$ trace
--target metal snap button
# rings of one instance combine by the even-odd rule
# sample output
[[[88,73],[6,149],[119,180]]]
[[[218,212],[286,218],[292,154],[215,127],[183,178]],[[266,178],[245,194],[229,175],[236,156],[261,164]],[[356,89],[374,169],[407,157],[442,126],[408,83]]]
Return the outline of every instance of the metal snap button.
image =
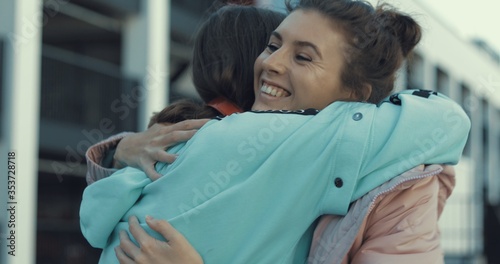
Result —
[[[359,112],[355,113],[352,117],[352,118],[354,121],[358,121],[362,119],[363,117],[362,113]]]

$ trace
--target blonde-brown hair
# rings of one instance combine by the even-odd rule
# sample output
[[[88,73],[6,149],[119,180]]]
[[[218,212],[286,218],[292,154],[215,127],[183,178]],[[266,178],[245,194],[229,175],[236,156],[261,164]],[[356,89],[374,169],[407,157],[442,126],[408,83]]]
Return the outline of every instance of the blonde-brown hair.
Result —
[[[338,26],[340,26],[348,41],[349,46],[346,51],[346,60],[341,75],[341,80],[346,89],[351,89],[362,98],[363,88],[367,85],[371,86],[371,94],[367,101],[377,103],[390,94],[393,89],[397,71],[401,66],[403,61],[411,52],[420,40],[422,35],[421,28],[413,18],[396,10],[388,4],[384,4],[374,7],[366,1],[348,0],[301,0],[292,5],[292,0],[286,0],[288,11],[292,12],[299,9],[316,11],[328,18]]]

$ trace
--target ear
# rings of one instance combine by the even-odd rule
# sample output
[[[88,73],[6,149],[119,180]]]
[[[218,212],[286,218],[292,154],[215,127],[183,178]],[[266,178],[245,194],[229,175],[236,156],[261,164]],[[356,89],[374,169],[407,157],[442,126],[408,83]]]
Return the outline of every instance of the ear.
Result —
[[[365,83],[361,88],[359,91],[358,97],[357,99],[362,102],[367,102],[370,97],[372,92],[372,88],[371,84]]]

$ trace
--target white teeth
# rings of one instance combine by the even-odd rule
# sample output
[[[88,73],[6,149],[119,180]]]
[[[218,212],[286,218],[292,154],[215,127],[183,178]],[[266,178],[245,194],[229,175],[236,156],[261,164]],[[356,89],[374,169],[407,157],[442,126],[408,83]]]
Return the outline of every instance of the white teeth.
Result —
[[[269,95],[271,95],[277,97],[284,97],[288,94],[287,93],[283,91],[279,88],[274,87],[270,86],[266,85],[268,84],[263,84],[260,89],[263,92]]]

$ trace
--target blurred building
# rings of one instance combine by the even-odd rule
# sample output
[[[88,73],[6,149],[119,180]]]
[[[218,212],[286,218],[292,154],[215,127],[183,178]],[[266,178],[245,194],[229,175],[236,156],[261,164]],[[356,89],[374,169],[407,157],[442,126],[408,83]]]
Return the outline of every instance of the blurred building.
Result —
[[[500,243],[498,239],[500,232],[500,95],[500,65],[497,52],[481,40],[467,41],[461,39],[419,1],[400,1],[396,6],[414,15],[424,28],[424,37],[415,55],[408,63],[406,70],[402,72],[399,81],[400,87],[428,89],[444,93],[460,103],[471,119],[472,126],[469,138],[460,163],[457,167],[457,185],[440,220],[440,226],[442,233],[442,243],[446,256],[446,263],[500,263]]]
[[[96,263],[101,251],[90,247],[80,232],[78,211],[82,193],[86,185],[84,153],[89,146],[113,134],[123,131],[136,131],[144,129],[153,111],[161,110],[170,101],[182,97],[196,97],[189,75],[192,36],[213,1],[180,0],[0,0],[0,79],[1,117],[0,146],[6,162],[7,152],[15,151],[18,158],[16,229],[17,254],[16,258],[7,258],[8,249],[4,244],[11,229],[7,229],[4,206],[10,201],[6,194],[7,175],[1,174],[0,263]],[[27,157],[26,152],[34,152],[33,158]],[[29,139],[36,143],[25,146]],[[29,116],[38,121],[30,123]],[[3,172],[8,168],[1,166]]]
[[[170,101],[183,97],[197,98],[190,82],[189,67],[192,36],[213,0],[176,0],[168,1],[144,0],[0,0],[0,147],[2,158],[10,151],[17,151],[19,176],[16,187],[19,198],[18,220],[23,224],[18,230],[18,254],[31,254],[25,250],[33,249],[33,256],[24,262],[8,258],[4,243],[8,232],[3,214],[0,220],[0,263],[92,263],[96,264],[100,251],[90,247],[80,233],[78,213],[82,191],[86,187],[84,153],[89,146],[117,132],[142,130],[151,112],[160,109]],[[416,88],[435,90],[448,95],[462,105],[471,118],[473,127],[461,162],[457,168],[457,187],[450,199],[440,222],[447,263],[480,263],[487,258],[487,263],[499,263],[500,211],[500,70],[497,53],[481,41],[468,42],[459,38],[434,15],[415,0],[402,0],[396,6],[417,16],[425,30],[424,38],[415,55],[400,73],[397,89]],[[257,4],[279,9],[281,0],[273,1],[259,0]],[[2,189],[0,200],[1,212],[9,199]],[[35,222],[32,233],[29,228],[21,230],[26,222]],[[6,165],[0,164],[2,171],[7,171]],[[27,245],[31,236],[34,245]]]

